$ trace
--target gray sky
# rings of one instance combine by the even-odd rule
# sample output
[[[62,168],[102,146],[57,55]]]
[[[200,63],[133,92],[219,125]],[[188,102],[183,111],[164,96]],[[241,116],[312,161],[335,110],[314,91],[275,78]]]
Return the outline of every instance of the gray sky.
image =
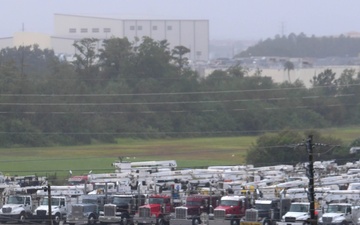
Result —
[[[21,32],[23,23],[26,31],[53,34],[53,13],[90,15],[95,16],[143,18],[180,19],[205,19],[210,21],[210,39],[254,40],[272,38],[277,34],[304,33],[308,36],[336,35],[353,31],[360,32],[360,0],[354,0],[237,0],[0,0],[0,17],[1,21],[0,37],[12,36],[13,32]]]

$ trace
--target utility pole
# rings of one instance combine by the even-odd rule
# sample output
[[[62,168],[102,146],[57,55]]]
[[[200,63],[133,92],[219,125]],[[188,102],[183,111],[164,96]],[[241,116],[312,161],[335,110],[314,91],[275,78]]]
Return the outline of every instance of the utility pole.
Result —
[[[51,200],[51,186],[49,185],[45,186],[47,187],[43,187],[43,190],[48,192],[48,212],[49,222],[46,224],[53,225],[52,216]]]
[[[313,164],[314,160],[313,155],[314,157],[313,147],[316,146],[329,146],[329,145],[321,143],[313,143],[313,136],[309,135],[305,143],[300,143],[295,146],[306,146],[306,148],[308,155],[308,164],[305,169],[306,169],[306,176],[307,176],[309,180],[307,193],[308,195],[308,200],[310,204],[310,208],[309,210],[310,216],[310,220],[309,218],[310,225],[316,225],[317,221],[315,213],[315,201],[314,180],[314,168]],[[329,151],[334,147],[340,147],[336,145],[333,145],[331,149],[327,151]]]
[[[313,147],[312,140],[313,136],[311,135],[310,134],[306,142],[306,146],[308,154],[308,161],[309,159],[308,166],[307,171],[308,171],[307,175],[309,179],[308,190],[308,198],[310,205],[310,224],[316,224],[315,211],[315,202],[314,183],[314,178],[313,159]]]

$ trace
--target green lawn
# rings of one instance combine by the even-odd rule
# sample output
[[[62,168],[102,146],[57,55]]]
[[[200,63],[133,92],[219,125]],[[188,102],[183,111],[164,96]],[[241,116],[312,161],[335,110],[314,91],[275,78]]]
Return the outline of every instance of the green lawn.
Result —
[[[176,160],[179,168],[196,167],[206,167],[212,165],[237,165],[245,163],[246,152],[250,145],[256,141],[257,136],[244,136],[242,137],[197,138],[179,139],[149,140],[127,139],[118,139],[116,144],[100,144],[85,146],[57,147],[35,148],[6,148],[0,149],[0,172],[12,175],[26,175],[35,174],[41,176],[46,176],[55,174],[59,177],[67,177],[71,169],[75,175],[87,173],[91,170],[96,173],[114,172],[114,168],[111,164],[116,161],[120,157],[128,157],[127,160],[132,161],[167,160]],[[360,128],[353,127],[349,128],[328,129],[320,131],[323,135],[330,135],[334,137],[342,139],[346,145],[360,136]]]

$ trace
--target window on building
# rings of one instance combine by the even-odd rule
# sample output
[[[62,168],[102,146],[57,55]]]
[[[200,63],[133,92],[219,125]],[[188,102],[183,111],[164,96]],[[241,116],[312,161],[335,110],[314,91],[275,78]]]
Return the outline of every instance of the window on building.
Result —
[[[172,26],[167,26],[167,30],[172,30]]]
[[[202,52],[200,51],[196,51],[196,55],[199,56],[203,55],[202,54]]]
[[[153,26],[152,29],[153,30],[157,30],[159,28],[157,26]]]
[[[76,33],[76,28],[70,28],[69,31],[69,33]]]
[[[111,32],[111,28],[105,28],[103,29],[104,33],[110,33]]]
[[[99,33],[99,28],[92,28],[92,32],[95,33]]]
[[[88,29],[86,28],[81,28],[80,31],[82,33],[87,33],[88,31]]]
[[[138,30],[142,30],[142,26],[138,26],[137,29]]]
[[[135,30],[135,26],[130,26],[130,30]]]

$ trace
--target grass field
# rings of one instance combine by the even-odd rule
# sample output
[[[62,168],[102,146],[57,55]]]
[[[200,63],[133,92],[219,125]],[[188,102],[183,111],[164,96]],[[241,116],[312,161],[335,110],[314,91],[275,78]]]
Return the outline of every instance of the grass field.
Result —
[[[95,145],[66,147],[26,148],[6,148],[0,149],[0,172],[12,175],[26,175],[35,174],[39,176],[43,176],[56,175],[65,179],[69,174],[69,170],[72,170],[74,176],[88,173],[91,169],[93,173],[114,172],[114,168],[111,164],[119,159],[117,157],[128,157],[127,160],[132,161],[171,160],[176,160],[179,167],[184,168],[205,167],[211,165],[237,165],[245,163],[246,152],[250,145],[256,141],[257,136],[244,136],[242,137],[198,138],[180,139],[150,140],[124,139],[118,139],[117,144],[101,144]],[[322,135],[330,135],[343,140],[344,144],[348,144],[352,141],[360,136],[360,127],[352,127],[350,128],[327,129],[320,131]]]

